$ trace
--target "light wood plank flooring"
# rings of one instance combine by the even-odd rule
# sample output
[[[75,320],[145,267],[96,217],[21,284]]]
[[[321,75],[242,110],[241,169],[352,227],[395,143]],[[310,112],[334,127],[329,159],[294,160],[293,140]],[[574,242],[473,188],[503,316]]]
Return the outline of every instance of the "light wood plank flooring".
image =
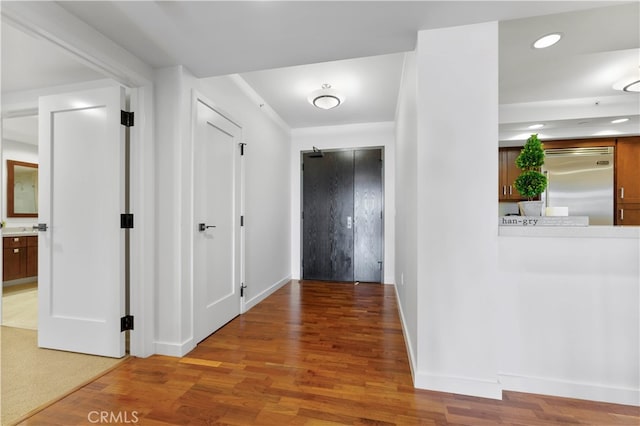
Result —
[[[559,424],[618,425],[640,425],[640,408],[511,392],[505,392],[501,401],[418,390],[413,388],[393,287],[368,284],[359,285],[293,281],[247,313],[237,318],[203,342],[184,359],[156,356],[145,359],[132,358],[121,366],[30,418],[24,424],[63,425],[88,424],[100,414],[127,423],[147,425],[327,425],[336,424],[359,425],[555,425]]]
[[[37,330],[38,313],[37,286],[37,282],[3,287],[2,304],[2,325],[10,327],[24,328],[33,330]]]

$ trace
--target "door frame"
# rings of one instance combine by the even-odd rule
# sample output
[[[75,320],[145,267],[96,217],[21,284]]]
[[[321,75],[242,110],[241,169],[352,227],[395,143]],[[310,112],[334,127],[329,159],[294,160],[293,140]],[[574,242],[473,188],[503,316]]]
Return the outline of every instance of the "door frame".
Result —
[[[241,134],[239,143],[244,143],[244,128],[234,117],[202,93],[192,88],[191,101],[191,135],[189,148],[190,152],[190,156],[189,163],[190,167],[189,178],[190,185],[189,200],[190,211],[189,224],[189,229],[193,231],[196,227],[194,212],[195,210],[195,199],[194,195],[195,181],[194,159],[195,149],[195,128],[197,124],[197,106],[199,102],[204,104],[223,117],[235,125],[240,129]],[[195,319],[196,313],[194,299],[195,282],[194,277],[195,266],[193,252],[195,234],[192,231],[189,235],[189,285],[191,296],[191,324],[192,336],[195,329]],[[239,181],[236,190],[239,197],[238,203],[240,211],[236,212],[236,216],[245,216],[245,185],[246,181],[245,172],[245,160],[244,155],[240,155],[239,164]],[[240,285],[245,285],[245,226],[240,226],[239,246],[239,259],[235,259],[239,264],[239,279]],[[246,312],[246,297],[242,296],[239,299],[239,309],[240,315]],[[194,347],[198,342],[193,341],[192,347]],[[241,149],[238,145],[237,149]]]
[[[383,215],[382,222],[382,255],[383,261],[381,273],[381,280],[380,284],[384,284],[385,270],[386,266],[385,249],[386,230],[385,225],[386,220],[385,187],[385,169],[386,165],[385,150],[385,146],[356,146],[354,147],[346,147],[326,149],[319,149],[323,152],[337,152],[363,150],[380,150],[382,161],[381,177],[382,187],[382,211]],[[298,263],[298,273],[301,281],[303,279],[303,265],[304,243],[304,222],[302,217],[304,202],[304,175],[302,167],[304,160],[304,155],[314,152],[314,150],[299,150],[299,163],[298,167],[300,186],[300,193],[298,211],[300,233],[299,240],[300,247]]]
[[[134,356],[146,357],[155,353],[153,320],[154,316],[154,285],[155,221],[154,217],[155,193],[155,150],[153,140],[153,72],[151,68],[111,41],[105,38],[56,4],[34,4],[14,2],[2,5],[2,20],[11,23],[21,30],[62,50],[84,64],[126,88],[129,96],[128,109],[135,112],[135,125],[130,128],[130,165],[130,210],[135,216],[135,226],[130,233],[130,309],[135,318],[135,328],[130,333],[130,344],[129,353]],[[37,99],[27,105],[23,104],[12,106],[3,111],[3,116],[15,116],[30,111],[37,111]],[[91,88],[95,81],[68,87],[66,91],[76,90],[85,84]],[[55,89],[64,92],[64,86]]]

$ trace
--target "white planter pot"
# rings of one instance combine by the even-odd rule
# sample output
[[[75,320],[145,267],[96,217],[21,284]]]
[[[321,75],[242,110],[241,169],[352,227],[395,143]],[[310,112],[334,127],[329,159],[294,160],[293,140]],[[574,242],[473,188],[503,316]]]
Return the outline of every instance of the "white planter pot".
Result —
[[[542,211],[543,201],[522,201],[518,203],[519,208],[521,216],[542,216]]]

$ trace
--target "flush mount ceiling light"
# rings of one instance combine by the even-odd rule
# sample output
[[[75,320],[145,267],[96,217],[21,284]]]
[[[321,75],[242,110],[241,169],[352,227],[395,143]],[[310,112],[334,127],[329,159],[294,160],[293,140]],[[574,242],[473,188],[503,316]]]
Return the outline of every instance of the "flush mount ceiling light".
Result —
[[[622,78],[613,84],[613,89],[628,92],[632,92],[636,93],[640,92],[640,66],[638,69],[630,72]]]
[[[562,37],[562,33],[552,33],[539,38],[533,43],[533,47],[537,49],[541,49],[549,47],[557,43]]]
[[[638,80],[633,82],[632,82],[623,87],[622,90],[628,92],[640,92],[640,80]]]
[[[339,94],[336,90],[332,89],[331,84],[323,84],[321,89],[312,92],[308,97],[308,101],[313,105],[318,108],[326,110],[334,108],[340,105],[345,101],[345,97]]]
[[[544,124],[538,123],[540,124],[534,124],[527,127],[530,129],[539,129],[544,127]]]

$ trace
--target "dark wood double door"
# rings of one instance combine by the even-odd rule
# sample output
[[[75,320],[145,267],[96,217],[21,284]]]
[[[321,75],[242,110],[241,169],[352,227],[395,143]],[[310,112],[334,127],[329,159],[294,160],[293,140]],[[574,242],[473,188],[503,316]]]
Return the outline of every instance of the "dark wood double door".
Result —
[[[316,153],[303,154],[302,253],[302,278],[309,280],[382,282],[383,260],[383,167],[382,149],[358,149],[326,152],[321,157]]]

